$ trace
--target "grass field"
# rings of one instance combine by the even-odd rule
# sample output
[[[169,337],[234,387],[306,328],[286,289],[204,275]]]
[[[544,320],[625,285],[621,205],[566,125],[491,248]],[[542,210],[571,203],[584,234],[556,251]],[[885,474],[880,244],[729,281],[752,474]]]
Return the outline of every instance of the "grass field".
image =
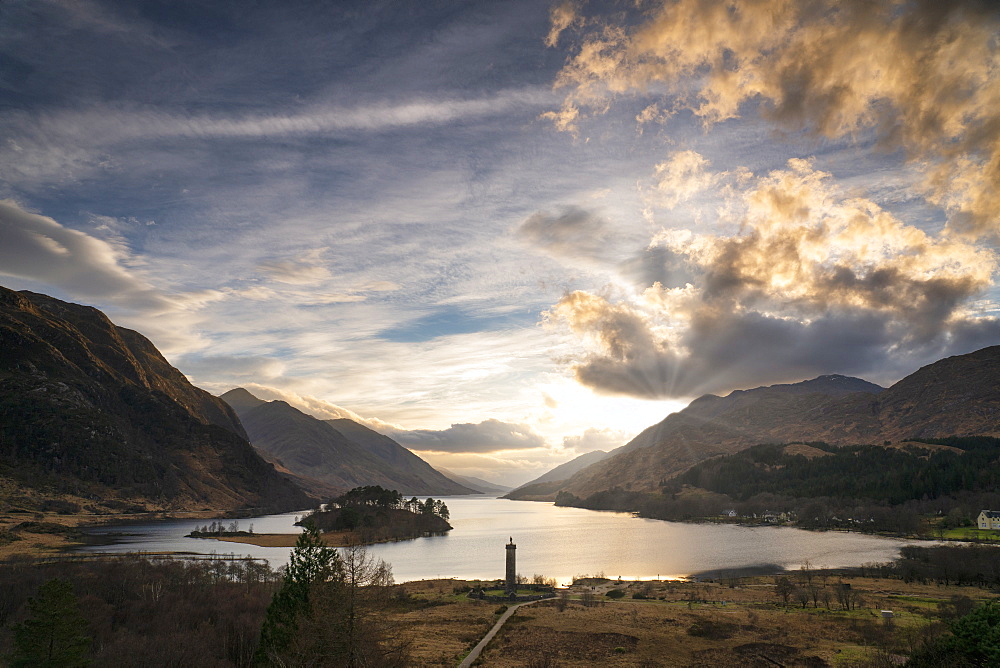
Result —
[[[1000,531],[981,530],[976,527],[956,527],[954,528],[945,529],[942,531],[938,530],[934,535],[945,539],[954,540],[980,541],[985,542],[1000,541]]]

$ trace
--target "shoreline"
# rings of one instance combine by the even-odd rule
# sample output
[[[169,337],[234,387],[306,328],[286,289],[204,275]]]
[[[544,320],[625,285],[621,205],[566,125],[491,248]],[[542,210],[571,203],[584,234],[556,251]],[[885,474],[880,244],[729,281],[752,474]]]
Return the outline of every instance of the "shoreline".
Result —
[[[143,512],[62,514],[55,512],[0,512],[0,563],[20,558],[43,558],[70,553],[81,547],[114,544],[119,536],[128,535],[128,526],[164,521],[214,519],[222,517],[236,519],[241,516],[245,516],[244,511],[217,510],[170,510],[162,509]],[[122,531],[99,535],[89,534],[87,530],[102,527],[121,527]],[[303,510],[287,512],[308,512]]]
[[[301,534],[292,534],[259,533],[253,534],[230,536],[198,536],[193,538],[205,540],[216,540],[224,542],[249,544],[261,547],[294,547]],[[423,535],[398,538],[379,538],[367,540],[363,538],[362,532],[345,530],[325,532],[320,535],[327,547],[348,547],[405,541],[423,537]]]
[[[995,536],[964,537],[939,536],[924,534],[908,534],[884,531],[861,531],[843,527],[813,528],[803,527],[791,522],[769,522],[761,520],[756,521],[745,518],[705,517],[685,519],[667,519],[643,515],[637,511],[591,508],[576,506],[556,506],[590,511],[628,514],[636,518],[683,524],[710,524],[740,526],[750,528],[791,528],[809,532],[822,533],[828,532],[847,533],[896,539],[932,542],[949,542],[994,545],[1000,545],[1000,531],[995,531]],[[539,499],[510,499],[499,497],[506,500],[550,503],[555,507],[554,501]],[[979,531],[990,531],[984,529]]]

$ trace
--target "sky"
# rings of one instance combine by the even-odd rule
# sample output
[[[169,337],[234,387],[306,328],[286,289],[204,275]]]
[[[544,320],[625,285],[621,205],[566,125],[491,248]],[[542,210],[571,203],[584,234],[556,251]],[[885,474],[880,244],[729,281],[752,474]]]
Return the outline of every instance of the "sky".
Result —
[[[520,484],[581,453],[616,447],[698,396],[837,373],[887,385],[937,359],[1000,343],[997,273],[1000,192],[1000,13],[987,2],[839,0],[678,0],[607,2],[517,0],[320,2],[8,0],[0,5],[0,284],[99,307],[117,324],[141,331],[195,384],[217,394],[241,385],[264,399],[283,399],[319,417],[351,417],[390,435],[435,465],[506,484]]]

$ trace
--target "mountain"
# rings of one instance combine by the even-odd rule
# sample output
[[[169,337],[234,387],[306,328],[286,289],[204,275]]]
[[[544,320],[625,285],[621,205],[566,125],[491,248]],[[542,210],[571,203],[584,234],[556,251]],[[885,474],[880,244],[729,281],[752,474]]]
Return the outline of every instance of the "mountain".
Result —
[[[306,414],[283,401],[262,401],[243,388],[236,388],[220,396],[235,409],[255,446],[268,458],[294,474],[314,479],[342,492],[362,485],[379,485],[409,495],[450,495],[475,492],[445,477],[421,459],[391,439],[348,419],[322,420]]]
[[[14,507],[42,499],[72,496],[83,500],[94,511],[127,505],[170,510],[231,510],[247,508],[275,511],[298,509],[312,505],[313,500],[261,458],[248,442],[238,416],[226,403],[196,387],[164,359],[151,342],[137,332],[116,326],[96,308],[64,302],[49,296],[0,288],[0,476],[12,481],[20,496],[0,500]]]
[[[554,494],[562,488],[564,482],[580,471],[611,456],[611,453],[600,450],[596,450],[581,455],[550,470],[541,476],[509,492],[504,498],[519,500],[543,500]]]
[[[944,359],[920,369],[886,390],[863,380],[841,376],[823,376],[805,382],[735,391],[724,397],[705,395],[646,430],[606,459],[582,470],[547,495],[551,498],[562,489],[582,498],[616,486],[625,490],[654,491],[661,482],[712,456],[738,452],[756,444],[822,441],[835,445],[874,444],[903,439],[957,436],[1000,436],[1000,391],[995,380],[1000,377],[1000,345],[965,355]]]
[[[487,495],[498,496],[510,490],[510,487],[502,486],[480,478],[471,476],[463,476],[438,466],[437,470],[450,479],[476,492]]]
[[[882,439],[894,441],[911,438],[930,438],[946,436],[1000,436],[1000,346],[993,346],[965,355],[950,357],[931,364],[906,377],[881,394],[874,409],[878,411],[880,426],[878,433]]]
[[[221,401],[231,407],[237,414],[248,411],[268,402],[259,398],[243,388],[234,388],[220,397]]]

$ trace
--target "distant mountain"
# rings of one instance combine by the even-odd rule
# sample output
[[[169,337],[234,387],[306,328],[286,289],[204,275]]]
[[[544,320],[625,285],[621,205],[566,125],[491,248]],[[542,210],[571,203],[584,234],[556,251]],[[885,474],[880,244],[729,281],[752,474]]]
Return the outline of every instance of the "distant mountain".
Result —
[[[440,467],[436,467],[438,471],[450,479],[474,491],[487,495],[498,496],[509,491],[511,488],[487,481],[477,477],[467,476],[463,476],[446,469]]]
[[[421,459],[391,439],[348,419],[322,420],[306,414],[283,401],[264,402],[241,387],[222,394],[221,399],[229,403],[237,412],[253,443],[265,456],[295,474],[317,480],[342,492],[361,485],[379,485],[409,495],[448,495],[476,493],[445,477]]]
[[[252,394],[244,388],[234,388],[220,397],[220,400],[227,404],[238,414],[242,412],[246,412],[252,409],[267,403],[266,401],[259,398]]]
[[[610,453],[600,450],[596,450],[582,455],[555,467],[541,476],[509,492],[504,498],[520,500],[533,500],[545,498],[556,493],[562,487],[562,483],[589,466],[610,457]]]
[[[191,510],[229,510],[249,508],[277,511],[307,508],[314,501],[259,456],[249,443],[236,413],[225,403],[193,385],[164,359],[149,340],[135,332],[115,325],[98,309],[65,302],[43,295],[0,288],[0,476],[14,482],[14,489],[23,491],[19,501],[0,498],[1,505],[23,506],[25,499],[72,496],[87,500],[92,511],[125,503],[150,509]]]
[[[841,376],[824,376],[800,383],[735,391],[724,397],[706,395],[648,429],[604,460],[583,469],[546,497],[551,498],[562,489],[582,498],[616,486],[626,490],[653,491],[663,481],[710,457],[737,452],[757,444],[820,441],[840,445],[874,443],[918,437],[979,436],[1000,436],[1000,390],[995,379],[1000,378],[1000,345],[969,354],[944,359],[921,369],[886,390],[863,380]]]

